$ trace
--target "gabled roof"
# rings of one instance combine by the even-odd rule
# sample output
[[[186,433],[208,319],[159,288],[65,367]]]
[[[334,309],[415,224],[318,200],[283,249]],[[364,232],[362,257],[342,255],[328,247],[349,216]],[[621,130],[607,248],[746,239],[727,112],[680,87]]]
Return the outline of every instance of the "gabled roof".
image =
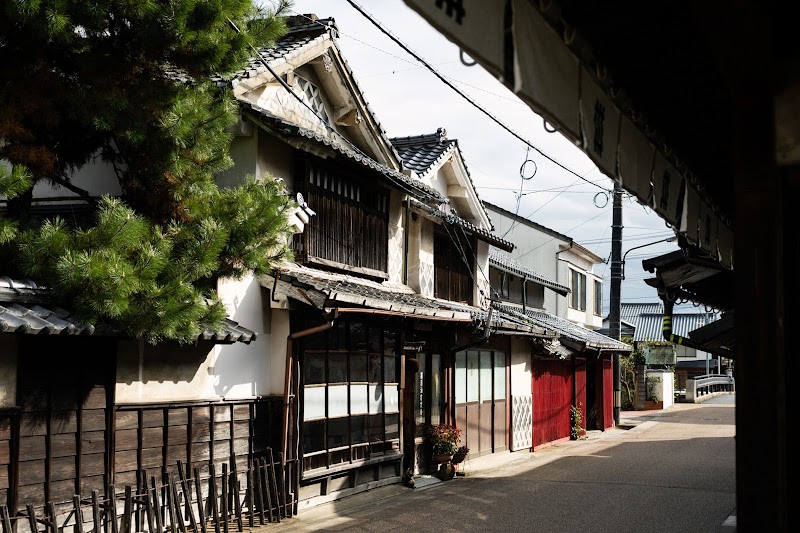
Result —
[[[412,198],[410,202],[410,206],[417,209],[427,216],[434,217],[440,220],[445,224],[451,224],[456,225],[473,234],[479,239],[501,248],[507,251],[512,251],[515,245],[509,241],[505,240],[491,232],[481,228],[451,212],[446,212],[436,208],[432,207]]]
[[[447,139],[440,128],[436,133],[411,136],[390,138],[390,142],[395,147],[403,162],[404,166],[413,170],[421,176],[427,175],[432,168],[454,151],[458,142],[454,139]]]
[[[123,337],[115,328],[104,324],[89,324],[78,319],[69,311],[53,303],[52,296],[49,290],[39,287],[33,281],[16,281],[6,277],[0,277],[0,331],[7,333],[42,335],[89,335]],[[241,326],[233,320],[226,319],[219,332],[208,330],[204,331],[198,336],[198,340],[207,340],[226,343],[241,342],[248,344],[257,338],[257,333]]]
[[[271,47],[263,47],[250,59],[246,68],[230,75],[217,77],[216,81],[218,85],[231,87],[235,96],[241,102],[257,99],[260,90],[275,82],[274,73],[281,77],[305,65],[324,74],[319,77],[327,87],[323,90],[336,108],[344,114],[351,110],[356,118],[342,129],[354,138],[360,137],[375,153],[369,157],[398,171],[401,167],[400,158],[376,117],[356,80],[352,70],[338,48],[338,29],[333,18],[319,19],[312,15],[300,15],[287,18],[288,32]],[[339,142],[343,141],[341,132],[336,133],[336,128],[323,120],[319,120],[320,128],[327,135],[340,137]],[[338,94],[342,100],[342,108],[334,101]],[[330,118],[340,125],[338,115]],[[350,140],[343,140],[348,144],[355,146]]]
[[[527,278],[553,290],[560,294],[565,296],[572,291],[569,287],[562,285],[543,276],[512,258],[509,254],[503,252],[497,248],[492,246],[489,255],[490,265],[500,270],[514,274],[523,278]]]
[[[484,207],[491,211],[499,213],[506,217],[511,219],[517,223],[525,225],[548,234],[567,243],[572,243],[573,239],[570,237],[540,224],[530,220],[496,205],[485,201],[483,201]]]
[[[309,20],[307,24],[300,24],[288,29],[287,33],[272,46],[258,48],[259,55],[273,68],[279,64],[289,62],[322,41],[339,34],[333,18]],[[243,69],[229,74],[216,76],[211,79],[221,85],[227,85],[236,86],[244,80],[251,79],[268,72],[268,70],[259,57],[253,56],[248,60],[247,64]]]
[[[308,145],[309,141],[319,147],[329,149],[360,165],[378,172],[397,186],[404,188],[422,202],[444,203],[445,199],[434,189],[420,180],[406,175],[376,161],[362,152],[355,149],[350,145],[339,140],[338,136],[325,136],[276,116],[270,112],[250,102],[241,102],[240,105],[255,122],[283,140],[299,149],[313,153],[317,153],[319,149],[312,151]]]
[[[460,149],[457,139],[448,139],[446,130],[440,127],[435,133],[422,135],[390,138],[390,141],[397,151],[403,162],[404,166],[413,170],[421,177],[428,177],[439,169],[451,156],[455,156],[463,167],[463,173],[466,179],[464,187],[472,198],[473,209],[478,209],[477,217],[483,219],[491,229],[491,220],[476,190],[470,173]]]
[[[632,346],[571,322],[567,320],[548,313],[544,310],[528,308],[523,310],[521,306],[506,303],[492,302],[494,307],[509,315],[524,318],[544,328],[557,332],[559,341],[571,348],[581,351],[588,349],[594,349],[611,350],[621,352],[632,352]]]

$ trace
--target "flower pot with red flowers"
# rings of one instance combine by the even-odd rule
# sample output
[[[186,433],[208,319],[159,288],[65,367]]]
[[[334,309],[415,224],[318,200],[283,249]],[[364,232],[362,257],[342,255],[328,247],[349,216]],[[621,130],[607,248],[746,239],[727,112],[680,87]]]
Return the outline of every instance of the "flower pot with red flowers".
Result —
[[[428,435],[428,439],[431,443],[434,462],[440,464],[449,463],[452,459],[458,447],[462,431],[454,426],[447,424],[439,424],[431,427]]]

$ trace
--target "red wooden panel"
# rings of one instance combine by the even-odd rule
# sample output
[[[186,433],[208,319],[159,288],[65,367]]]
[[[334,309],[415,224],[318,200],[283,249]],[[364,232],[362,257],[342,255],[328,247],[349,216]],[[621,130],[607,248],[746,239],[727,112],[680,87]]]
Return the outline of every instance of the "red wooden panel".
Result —
[[[576,366],[575,376],[576,384],[576,392],[577,390],[576,401],[581,409],[582,421],[581,425],[584,430],[586,429],[587,411],[587,399],[586,395],[587,391],[586,386],[586,372],[585,359],[576,359]]]
[[[572,404],[572,388],[573,382],[571,361],[565,361],[533,358],[533,446],[537,446],[570,436],[570,408]]]
[[[602,360],[602,368],[603,384],[602,388],[597,388],[602,391],[603,398],[602,402],[604,415],[602,428],[605,429],[613,426],[613,363],[611,359],[607,357]]]

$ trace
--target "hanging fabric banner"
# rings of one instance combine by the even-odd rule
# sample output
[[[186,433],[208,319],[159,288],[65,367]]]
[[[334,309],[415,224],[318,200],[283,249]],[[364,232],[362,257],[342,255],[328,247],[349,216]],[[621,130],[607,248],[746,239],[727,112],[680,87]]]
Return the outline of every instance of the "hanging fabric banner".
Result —
[[[619,110],[601,88],[592,78],[586,69],[582,69],[580,88],[580,102],[581,128],[584,150],[605,174],[612,177],[616,175],[617,149],[619,142],[620,121],[621,117]]]
[[[623,187],[638,198],[640,202],[646,205],[652,205],[652,192],[651,179],[655,154],[655,148],[638,128],[627,117],[622,117],[620,125],[620,136],[617,157],[617,174]]]
[[[699,244],[699,230],[700,210],[701,200],[698,192],[692,184],[687,184],[686,188],[686,192],[684,196],[684,206],[681,219],[680,231],[691,244]]]
[[[699,245],[702,250],[711,254],[716,258],[717,252],[717,226],[718,218],[710,207],[705,201],[701,201],[699,213]]]
[[[727,268],[733,268],[733,262],[732,258],[733,252],[733,231],[721,222],[718,223],[717,238],[717,248],[719,261]]]
[[[509,85],[513,85],[513,43],[510,39],[510,27],[512,19],[511,0],[500,2],[487,2],[480,0],[449,0],[445,2],[441,0],[405,0],[407,5],[417,12],[451,41],[460,46],[473,58],[479,61],[485,69]]]
[[[685,191],[683,176],[678,172],[676,168],[667,161],[662,154],[657,152],[655,156],[652,178],[653,188],[653,206],[656,212],[670,224],[675,227],[679,227],[683,208],[683,195]]]
[[[514,24],[515,78],[516,82],[514,91],[561,133],[575,142],[579,140],[580,127],[578,110],[580,65],[578,60],[566,46],[562,38],[544,19],[536,7],[528,0],[514,0],[513,5]]]

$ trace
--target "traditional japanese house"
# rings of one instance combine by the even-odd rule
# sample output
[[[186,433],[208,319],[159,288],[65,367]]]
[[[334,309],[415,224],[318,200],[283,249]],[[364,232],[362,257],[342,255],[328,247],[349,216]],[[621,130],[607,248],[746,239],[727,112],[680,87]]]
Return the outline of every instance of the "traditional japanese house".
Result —
[[[110,327],[78,321],[71,312],[56,305],[48,290],[30,282],[1,278],[0,283],[0,457],[0,506],[7,506],[10,516],[33,511],[61,522],[74,512],[73,495],[86,502],[96,490],[106,501],[117,496],[106,492],[115,485],[120,493],[128,486],[137,487],[143,475],[161,480],[165,474],[177,474],[178,460],[185,467],[184,474],[191,477],[195,467],[206,480],[212,467],[218,472],[236,462],[243,473],[269,444],[266,432],[270,414],[268,399],[258,398],[239,376],[221,370],[227,365],[248,364],[246,360],[231,361],[228,350],[236,343],[246,345],[257,340],[257,333],[228,319],[220,332],[205,331],[192,346],[168,342],[152,345],[126,337]],[[232,391],[234,382],[246,390]],[[45,503],[53,503],[53,509],[45,511]],[[29,525],[20,520],[20,532]]]
[[[569,438],[572,427],[571,408],[576,407],[581,410],[583,428],[604,430],[613,426],[613,394],[612,353],[630,353],[629,345],[550,313],[541,307],[544,290],[552,291],[565,298],[571,290],[545,277],[498,249],[492,247],[490,255],[490,279],[498,297],[492,306],[508,315],[526,319],[536,325],[558,333],[557,341],[549,343],[517,344],[512,352],[511,378],[512,382],[514,449],[534,448],[562,439]]]
[[[283,421],[275,430],[281,436],[283,454],[300,465],[299,496],[301,508],[377,485],[399,482],[406,469],[421,473],[433,467],[425,433],[428,426],[446,422],[468,425],[462,415],[470,409],[472,375],[482,374],[483,393],[474,385],[474,394],[491,398],[475,420],[475,439],[480,433],[485,451],[508,449],[508,350],[494,350],[476,360],[468,372],[465,351],[471,345],[486,344],[497,330],[550,338],[555,334],[526,321],[490,309],[487,278],[489,245],[511,250],[514,245],[495,236],[455,144],[442,129],[431,135],[389,140],[365,100],[336,43],[337,31],[334,21],[299,18],[285,38],[253,60],[252,68],[225,80],[242,104],[243,127],[233,145],[238,166],[223,178],[234,182],[247,172],[281,178],[298,199],[302,224],[294,240],[295,259],[275,266],[274,276],[240,282],[235,290],[249,293],[264,288],[261,313],[270,333],[270,349],[263,354],[271,371],[271,390],[283,394]]]

